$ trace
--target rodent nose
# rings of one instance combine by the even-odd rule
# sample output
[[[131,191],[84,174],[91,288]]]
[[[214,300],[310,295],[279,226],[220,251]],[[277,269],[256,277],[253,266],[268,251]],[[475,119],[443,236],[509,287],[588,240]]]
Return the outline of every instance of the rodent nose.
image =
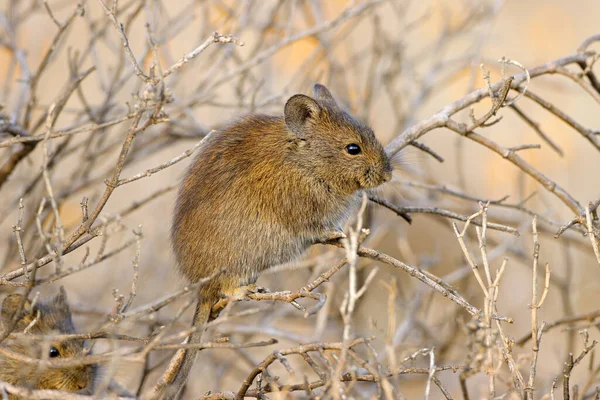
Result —
[[[392,180],[392,171],[390,170],[385,170],[383,176],[384,183]]]
[[[87,388],[91,375],[89,370],[85,370],[85,373],[81,376],[79,376],[76,382],[76,386],[78,390],[82,390]]]
[[[392,178],[393,168],[391,164],[390,159],[386,156],[383,162],[384,163],[383,168],[383,175],[384,183],[387,182],[391,181]]]

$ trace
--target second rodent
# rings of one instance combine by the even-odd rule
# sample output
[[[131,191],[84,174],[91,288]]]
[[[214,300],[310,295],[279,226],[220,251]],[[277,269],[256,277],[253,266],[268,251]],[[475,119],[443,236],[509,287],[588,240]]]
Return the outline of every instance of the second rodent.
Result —
[[[50,360],[83,356],[86,352],[85,343],[82,339],[78,339],[59,341],[51,339],[51,335],[62,334],[76,334],[65,290],[61,287],[59,293],[50,299],[32,304],[29,300],[25,300],[21,294],[11,294],[3,300],[1,314],[4,330],[11,326],[19,307],[24,299],[24,307],[20,315],[16,316],[16,324],[13,332],[17,336],[7,338],[3,345],[9,350],[17,354],[36,359],[45,359]],[[0,380],[15,385],[35,389],[53,389],[74,392],[82,391],[90,386],[95,368],[90,365],[78,365],[62,367],[47,367],[23,362],[2,353],[0,357]],[[40,335],[49,336],[48,341],[41,339]],[[15,395],[10,395],[10,399],[18,399]]]

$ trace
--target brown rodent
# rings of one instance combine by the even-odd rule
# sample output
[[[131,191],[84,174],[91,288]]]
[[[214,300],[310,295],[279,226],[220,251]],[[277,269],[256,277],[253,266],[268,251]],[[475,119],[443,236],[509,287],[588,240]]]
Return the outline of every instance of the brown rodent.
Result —
[[[299,94],[293,96],[286,103],[283,117],[252,115],[243,118],[221,131],[213,133],[202,146],[182,182],[176,202],[171,234],[173,247],[181,273],[192,283],[224,270],[202,287],[193,325],[199,327],[208,320],[211,307],[218,299],[239,287],[255,283],[260,272],[273,265],[290,261],[298,257],[310,246],[336,232],[359,207],[362,190],[374,188],[390,180],[392,175],[390,160],[372,130],[340,109],[327,88],[318,84],[314,86],[314,98]],[[179,369],[179,374],[187,375],[195,354],[190,350],[186,366]],[[190,338],[191,342],[199,341],[200,333]]]
[[[92,380],[95,367],[88,365],[82,365],[59,368],[55,367],[43,367],[19,361],[6,355],[0,354],[0,380],[15,385],[35,389],[52,389],[76,392],[86,389]],[[72,320],[65,290],[62,286],[57,295],[45,301],[38,302],[32,306],[31,302],[27,299],[13,332],[21,334],[24,330],[33,335],[47,335],[72,334],[76,333]],[[77,340],[53,341],[49,344],[44,340],[32,340],[25,335],[5,339],[2,345],[14,352],[31,358],[52,360],[58,358],[65,358],[81,356],[85,354],[85,344],[83,340]],[[18,310],[23,298],[21,294],[11,294],[5,298],[2,304],[1,316],[4,329],[11,326],[13,317]]]

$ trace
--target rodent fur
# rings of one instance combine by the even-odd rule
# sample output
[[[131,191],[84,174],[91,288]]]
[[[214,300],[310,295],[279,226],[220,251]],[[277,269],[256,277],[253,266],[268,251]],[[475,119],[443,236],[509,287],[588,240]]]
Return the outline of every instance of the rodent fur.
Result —
[[[0,354],[0,380],[15,385],[35,389],[51,389],[76,392],[86,389],[93,378],[94,367],[90,365],[81,365],[65,367],[44,367],[33,364],[24,363],[5,355]],[[45,301],[41,301],[32,306],[29,300],[25,301],[22,314],[18,319],[13,333],[22,333],[27,328],[27,332],[36,335],[71,334],[76,333],[72,320],[65,290],[62,286],[57,295]],[[57,350],[60,358],[78,357],[85,354],[85,341],[80,339],[46,342],[42,340],[28,339],[26,335],[14,338],[7,338],[2,344],[9,350],[36,359],[49,359],[48,355],[41,353],[49,351],[52,347]],[[12,320],[22,301],[23,296],[19,294],[11,294],[6,297],[2,303],[1,318],[5,329],[11,325]],[[9,395],[10,399],[18,399],[13,395]]]
[[[192,283],[222,271],[200,288],[194,324],[197,328],[208,320],[212,305],[222,296],[229,294],[239,287],[255,283],[261,271],[271,266],[295,259],[314,243],[328,237],[332,231],[338,231],[360,205],[360,191],[376,187],[391,179],[392,169],[389,158],[370,128],[356,120],[338,107],[330,92],[323,85],[314,86],[314,98],[299,94],[291,97],[286,103],[283,116],[250,115],[211,135],[202,146],[182,182],[177,198],[171,232],[172,243],[180,272]],[[185,366],[178,371],[186,377],[196,352],[189,351]],[[361,153],[353,156],[345,151],[350,144],[360,145]],[[200,332],[189,337],[192,343],[200,340]]]

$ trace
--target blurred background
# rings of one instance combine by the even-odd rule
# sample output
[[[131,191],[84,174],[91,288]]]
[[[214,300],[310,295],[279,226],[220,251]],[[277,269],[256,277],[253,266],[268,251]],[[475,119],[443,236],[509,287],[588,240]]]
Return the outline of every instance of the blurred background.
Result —
[[[576,53],[583,40],[597,33],[598,0],[418,1],[208,0],[202,1],[122,0],[117,3],[115,26],[99,1],[86,1],[78,12],[74,1],[0,0],[0,101],[3,119],[25,126],[30,135],[46,133],[46,113],[79,74],[95,66],[69,97],[53,123],[53,130],[70,129],[115,121],[138,109],[163,83],[169,102],[162,108],[167,119],[137,134],[120,177],[126,178],[167,162],[193,147],[207,132],[252,111],[280,115],[287,98],[296,93],[311,94],[313,83],[324,83],[352,114],[368,123],[385,145],[411,126],[472,91],[486,86],[479,64],[491,72],[491,82],[502,80],[498,59],[504,56],[530,68]],[[413,147],[404,149],[393,181],[379,191],[379,195],[400,206],[438,207],[468,216],[480,210],[477,202],[443,194],[441,185],[478,199],[497,200],[509,195],[506,204],[524,204],[540,217],[540,265],[550,264],[552,278],[547,298],[538,315],[540,323],[599,310],[600,271],[588,238],[572,230],[555,240],[557,228],[576,215],[554,196],[504,158],[444,128],[429,132],[420,141],[444,159],[443,163]],[[170,218],[178,182],[192,159],[188,158],[150,176],[116,188],[96,221],[103,234],[38,271],[42,279],[54,276],[57,266],[78,268],[96,257],[95,263],[54,282],[35,287],[43,296],[55,293],[60,284],[66,287],[79,331],[88,333],[104,323],[117,305],[115,298],[131,292],[136,246],[134,230],[141,229],[137,290],[131,309],[139,309],[181,289],[186,283],[177,275],[169,242]],[[361,259],[358,270],[362,283],[375,267],[378,271],[355,311],[353,335],[373,336],[379,362],[384,369],[421,349],[434,347],[436,365],[465,365],[474,340],[462,329],[470,317],[464,310],[405,273],[387,265]],[[343,324],[338,311],[348,284],[344,269],[319,289],[329,297],[319,314],[305,319],[302,312],[283,302],[245,302],[234,305],[234,312],[257,307],[261,311],[247,317],[235,316],[209,329],[203,340],[227,336],[239,342],[277,338],[278,345],[248,350],[208,349],[201,352],[183,398],[197,398],[207,392],[236,391],[251,369],[273,350],[314,341],[340,341]],[[540,140],[534,129],[509,108],[500,109],[501,122],[480,132],[505,147],[541,142],[541,148],[518,153],[584,205],[600,196],[598,172],[600,154],[577,132],[526,97],[517,103],[562,151],[562,155]],[[387,209],[370,204],[367,224],[372,233],[364,244],[441,277],[472,304],[483,309],[483,295],[461,251],[449,219],[429,214],[414,214],[410,225]],[[67,236],[82,222],[81,199],[87,196],[90,212],[105,190],[131,123],[131,118],[106,128],[49,140],[47,165],[62,224]],[[48,202],[37,217],[49,239],[40,238],[36,217],[41,200],[49,195],[40,174],[46,145],[39,144],[15,168],[0,188],[0,258],[3,274],[21,267],[12,227],[17,223],[19,198],[24,198],[24,246],[29,263],[61,243],[54,214]],[[489,230],[487,247],[493,272],[508,258],[498,295],[498,313],[515,319],[513,324],[503,324],[506,335],[517,340],[531,333],[532,216],[522,211],[491,205],[488,220],[517,228],[520,236]],[[589,328],[590,339],[599,338],[594,318],[550,330],[542,339],[534,399],[548,394],[555,378],[560,379],[568,352],[578,355],[584,345],[577,331]],[[528,87],[588,129],[600,129],[596,101],[578,85],[562,76],[549,75],[534,79]],[[297,290],[343,258],[343,251],[316,245],[302,261],[266,272],[257,283],[272,290]],[[106,371],[131,392],[139,392],[140,378],[146,374],[145,389],[154,383],[166,364],[148,369],[172,355],[166,351],[153,352],[147,364],[121,360]],[[205,41],[215,31],[237,37],[244,44],[215,43],[153,87],[140,79],[124,49],[118,23],[122,25],[141,71],[159,75]],[[174,316],[184,303],[179,300],[142,321],[123,319],[115,330],[143,337]],[[600,365],[593,357],[579,365],[571,379],[584,399],[598,384]],[[406,374],[392,378],[398,397],[423,398],[427,376]],[[510,372],[500,356],[486,371],[498,374],[497,395],[511,388]],[[483,370],[467,380],[472,398],[488,398],[488,379]],[[461,398],[458,373],[444,371],[436,374],[454,398]],[[514,349],[516,362],[528,373],[532,342]],[[0,160],[4,167],[23,144],[0,147]],[[361,383],[351,395],[357,398],[377,397],[372,385]],[[129,342],[98,340],[94,352],[128,346]],[[480,264],[479,245],[472,227],[466,245]],[[474,108],[475,116],[484,115],[492,104],[487,98]],[[59,41],[55,40],[59,28],[47,9],[61,25],[75,15]],[[293,378],[273,367],[282,382],[302,382],[301,374]],[[172,329],[184,329],[192,318],[189,310]],[[404,366],[429,366],[429,357],[419,357]],[[54,49],[39,77],[36,72],[53,45]],[[34,97],[29,83],[32,76],[37,77]],[[444,398],[435,387],[429,398]],[[469,123],[468,111],[455,119]],[[507,74],[521,73],[511,65]],[[13,137],[0,132],[0,141]],[[301,371],[300,357],[292,362]],[[4,285],[4,294],[16,290]]]

